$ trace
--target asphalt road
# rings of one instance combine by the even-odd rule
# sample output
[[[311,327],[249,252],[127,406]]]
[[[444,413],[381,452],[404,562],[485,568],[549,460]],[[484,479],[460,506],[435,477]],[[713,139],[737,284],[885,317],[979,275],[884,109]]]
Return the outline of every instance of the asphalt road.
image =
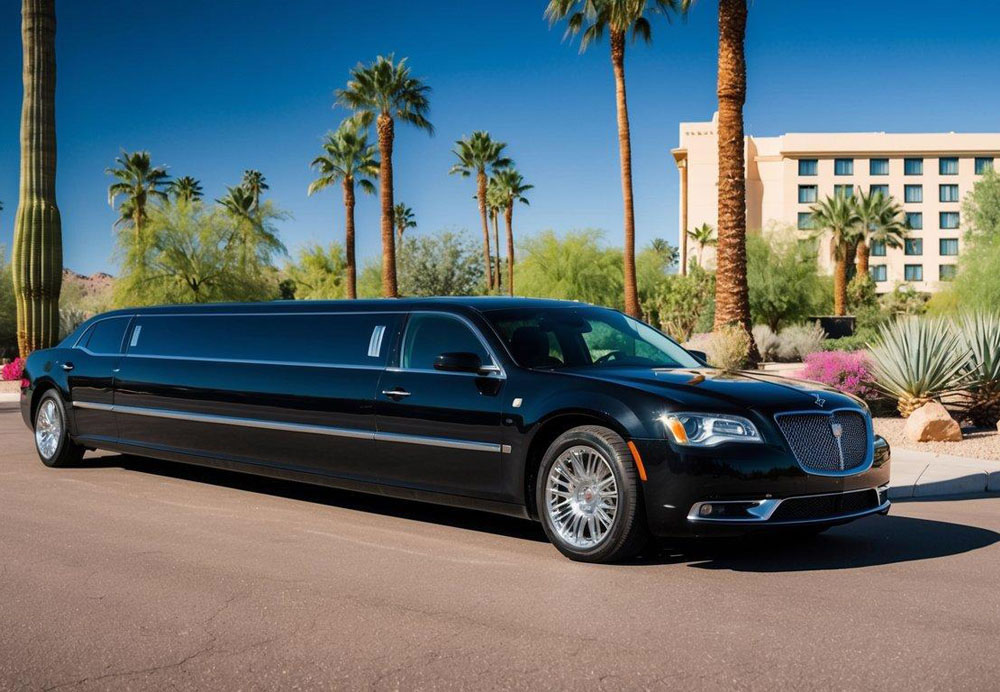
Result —
[[[749,541],[666,544],[631,565],[581,566],[558,555],[535,524],[474,512],[445,509],[116,455],[91,458],[86,468],[50,471],[40,464],[13,404],[0,404],[0,689],[545,688],[678,688],[997,689],[1000,669],[1000,498],[896,504],[891,516],[865,519],[804,544]]]

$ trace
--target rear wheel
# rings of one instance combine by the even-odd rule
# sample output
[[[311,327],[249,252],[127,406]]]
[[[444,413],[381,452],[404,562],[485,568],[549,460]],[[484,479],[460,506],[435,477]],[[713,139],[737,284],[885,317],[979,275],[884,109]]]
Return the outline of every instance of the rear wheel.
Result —
[[[551,445],[543,458],[536,485],[536,502],[544,529],[551,542],[566,556],[575,560],[589,562],[612,562],[632,557],[642,549],[649,538],[640,494],[637,471],[624,440],[611,430],[598,426],[580,426],[560,435]]]
[[[34,426],[36,450],[43,464],[50,467],[65,467],[80,463],[85,449],[73,442],[69,437],[65,407],[61,398],[54,389],[44,393],[35,413]]]

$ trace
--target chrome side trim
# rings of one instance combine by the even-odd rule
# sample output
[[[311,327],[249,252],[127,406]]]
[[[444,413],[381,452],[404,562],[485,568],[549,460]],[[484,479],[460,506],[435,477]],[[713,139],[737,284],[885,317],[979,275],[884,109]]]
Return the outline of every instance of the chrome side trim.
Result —
[[[74,401],[72,405],[76,408],[99,410],[124,414],[262,429],[325,435],[330,436],[421,445],[472,451],[495,452],[510,452],[498,443],[483,442],[394,433],[361,430],[357,429],[226,416],[152,408],[82,401]]]
[[[887,497],[888,485],[838,493],[825,493],[795,496],[777,499],[757,499],[710,501],[697,502],[691,508],[687,516],[687,521],[699,523],[715,523],[734,524],[767,522],[781,503],[787,500],[871,492],[876,492],[876,498]],[[744,504],[756,501],[757,506],[746,509],[754,518],[719,518],[703,517],[698,514],[702,505],[708,504],[715,505],[735,503]],[[876,507],[858,512],[813,519],[783,521],[773,522],[773,525],[783,525],[807,523],[820,523],[828,521],[862,516],[883,511],[889,507],[891,502],[887,499]]]
[[[792,449],[785,434],[780,425],[776,426],[792,456],[803,471],[808,474],[829,477],[843,477],[863,473],[871,469],[874,461],[874,430],[871,416],[865,410],[846,407],[838,408],[824,411],[806,410],[783,411],[774,414],[775,422],[779,418],[791,415],[811,415],[832,417],[833,414],[840,412],[848,412],[860,415],[865,423],[867,431],[867,453],[866,460],[859,466],[844,471],[826,471],[808,468],[800,462]]]
[[[335,363],[315,363],[292,361],[245,359],[213,358],[190,356],[177,356],[153,354],[140,354],[128,353],[126,354],[118,354],[130,359],[149,359],[202,362],[259,365],[275,365],[299,367],[330,368],[358,369],[369,370],[384,370],[383,366],[379,365]]]

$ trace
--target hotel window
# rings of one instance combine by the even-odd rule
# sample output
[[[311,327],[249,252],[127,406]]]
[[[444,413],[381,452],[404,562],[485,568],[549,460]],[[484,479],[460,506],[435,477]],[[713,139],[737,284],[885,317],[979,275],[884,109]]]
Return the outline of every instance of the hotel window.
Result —
[[[870,256],[882,257],[886,256],[886,246],[885,242],[881,241],[872,241],[870,248]]]
[[[878,265],[872,265],[870,268],[870,274],[874,282],[887,282],[887,265],[883,264]]]
[[[960,220],[959,212],[940,212],[939,217],[939,227],[942,229],[955,229],[959,228]]]
[[[939,266],[939,281],[953,281],[957,272],[957,266],[953,264],[943,264]]]
[[[854,165],[853,159],[843,158],[839,158],[834,160],[834,174],[840,176],[849,175],[853,175]]]
[[[958,158],[953,157],[939,158],[939,175],[958,175]]]
[[[956,238],[943,238],[939,240],[939,254],[942,256],[957,256],[959,253],[959,240]]]
[[[904,175],[923,175],[923,158],[906,158],[904,161]]]
[[[841,197],[853,197],[854,191],[854,185],[834,185],[834,196]]]
[[[889,160],[886,158],[878,158],[876,159],[870,159],[870,175],[875,176],[889,175]]]
[[[943,184],[939,186],[939,202],[959,202],[959,189],[957,184]]]
[[[907,227],[912,230],[919,230],[923,229],[923,220],[921,212],[906,212],[905,219]]]
[[[923,267],[919,264],[908,264],[904,266],[904,281],[923,281]]]
[[[904,185],[904,201],[908,203],[919,203],[923,202],[922,185]]]
[[[993,169],[993,157],[975,157],[975,167],[974,171],[976,175],[982,175],[989,169]]]
[[[922,245],[922,239],[918,238],[909,238],[904,240],[904,254],[910,256],[917,256],[922,255],[923,246]]]
[[[812,230],[813,228],[812,216],[811,212],[799,212],[797,219],[797,228],[800,230]]]
[[[818,186],[814,185],[798,185],[798,203],[813,203],[818,201]]]
[[[800,159],[798,162],[798,174],[801,176],[816,176],[818,173],[818,163],[817,159]]]
[[[885,197],[889,197],[889,186],[886,184],[874,184],[870,186],[870,195],[873,196],[877,194],[881,194]]]

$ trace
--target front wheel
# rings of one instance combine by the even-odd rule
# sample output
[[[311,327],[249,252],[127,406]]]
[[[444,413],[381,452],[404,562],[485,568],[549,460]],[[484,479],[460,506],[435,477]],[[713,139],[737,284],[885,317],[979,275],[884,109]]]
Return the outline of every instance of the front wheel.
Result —
[[[85,450],[70,439],[64,405],[61,398],[54,389],[44,393],[35,414],[34,431],[36,449],[43,464],[50,467],[66,467],[79,463]]]
[[[644,547],[649,536],[640,495],[638,474],[625,441],[611,430],[598,426],[580,426],[560,435],[550,446],[543,458],[536,486],[536,503],[546,535],[559,551],[573,560],[589,562],[614,562],[632,557]]]

